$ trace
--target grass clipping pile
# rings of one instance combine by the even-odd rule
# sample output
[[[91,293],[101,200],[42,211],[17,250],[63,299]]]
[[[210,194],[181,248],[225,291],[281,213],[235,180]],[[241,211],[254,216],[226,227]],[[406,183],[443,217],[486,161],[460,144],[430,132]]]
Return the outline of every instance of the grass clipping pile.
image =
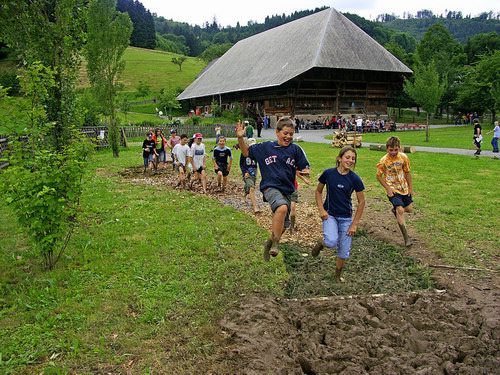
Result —
[[[245,296],[239,307],[227,313],[220,323],[223,347],[201,367],[204,373],[278,374],[494,374],[500,367],[500,332],[495,319],[490,319],[482,313],[482,306],[475,299],[448,291],[431,290],[432,284],[429,272],[403,253],[402,248],[373,239],[362,232],[354,238],[352,252],[345,271],[346,284],[334,283],[335,253],[325,249],[317,259],[309,256],[310,248],[321,235],[321,223],[311,196],[303,195],[297,214],[298,231],[284,234],[281,250],[290,277],[285,289],[286,300],[266,295]],[[208,186],[208,195],[238,209],[250,211],[248,204],[243,201],[243,192],[240,181],[231,181],[225,193],[220,192],[212,179]],[[142,176],[141,168],[124,170],[123,175],[136,183],[175,187],[178,181],[170,169],[153,176]],[[260,198],[259,203],[263,212],[255,218],[262,227],[269,229],[271,224],[269,209]],[[191,190],[196,193],[202,189],[195,184]]]

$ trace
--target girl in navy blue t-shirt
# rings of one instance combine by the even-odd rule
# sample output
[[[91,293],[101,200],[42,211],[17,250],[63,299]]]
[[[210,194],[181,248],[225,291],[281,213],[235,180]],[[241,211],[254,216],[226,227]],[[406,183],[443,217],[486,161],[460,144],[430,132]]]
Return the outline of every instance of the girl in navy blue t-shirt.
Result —
[[[349,256],[352,242],[352,237],[355,233],[365,207],[364,186],[360,177],[352,171],[355,167],[357,156],[356,150],[350,146],[345,146],[340,152],[336,160],[336,168],[332,168],[325,170],[319,178],[319,182],[315,193],[316,201],[320,216],[323,221],[323,240],[318,242],[314,247],[312,251],[312,256],[318,256],[323,247],[337,248],[336,271],[335,279],[339,282],[344,281],[341,275],[346,260]],[[358,203],[354,218],[352,218],[352,206],[351,195],[355,190]],[[326,185],[327,193],[326,198],[323,203],[322,196],[323,190]]]

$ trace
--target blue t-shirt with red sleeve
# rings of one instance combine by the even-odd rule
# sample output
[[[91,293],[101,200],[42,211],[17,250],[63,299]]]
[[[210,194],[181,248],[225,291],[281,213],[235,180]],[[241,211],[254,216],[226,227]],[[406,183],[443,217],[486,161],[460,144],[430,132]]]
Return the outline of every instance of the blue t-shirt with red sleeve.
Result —
[[[331,168],[324,171],[318,180],[327,187],[327,194],[323,206],[330,216],[339,217],[352,217],[352,203],[351,196],[354,191],[359,192],[364,190],[364,185],[361,179],[358,175],[351,171],[344,175],[338,172],[337,168]]]
[[[293,143],[287,146],[280,146],[277,141],[270,141],[256,144],[249,147],[249,157],[257,161],[261,175],[260,191],[264,192],[267,188],[274,188],[280,191],[284,194],[289,195],[295,191],[294,185],[294,181],[296,177],[296,170],[302,170],[310,167],[305,153],[301,147]]]

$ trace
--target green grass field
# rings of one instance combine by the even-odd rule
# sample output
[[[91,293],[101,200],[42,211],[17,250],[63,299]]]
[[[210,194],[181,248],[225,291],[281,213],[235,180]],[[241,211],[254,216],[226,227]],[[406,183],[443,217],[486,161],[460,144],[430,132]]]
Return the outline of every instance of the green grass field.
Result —
[[[260,292],[283,296],[291,271],[281,256],[268,264],[261,261],[261,245],[267,234],[250,216],[207,198],[158,186],[143,185],[120,177],[119,172],[128,167],[142,165],[139,145],[123,152],[117,160],[108,152],[96,153],[86,176],[79,225],[62,260],[52,272],[41,271],[39,260],[19,228],[9,207],[0,201],[0,334],[2,338],[0,373],[64,373],[74,371],[81,373],[120,372],[124,363],[134,360],[134,369],[146,372],[160,363],[172,372],[201,361],[216,349],[212,339],[217,329],[217,320],[239,300],[241,294]],[[443,154],[417,153],[410,155],[414,180],[416,213],[409,221],[429,250],[439,255],[446,264],[493,267],[500,245],[500,240],[494,234],[499,223],[496,209],[500,203],[498,187],[498,161]],[[382,153],[360,148],[357,171],[366,184],[367,204],[389,210],[389,204],[375,178],[375,165]],[[338,150],[322,144],[303,143],[312,165],[313,181],[325,168],[332,167]],[[315,289],[314,282],[306,287]],[[381,225],[377,221],[366,225]]]

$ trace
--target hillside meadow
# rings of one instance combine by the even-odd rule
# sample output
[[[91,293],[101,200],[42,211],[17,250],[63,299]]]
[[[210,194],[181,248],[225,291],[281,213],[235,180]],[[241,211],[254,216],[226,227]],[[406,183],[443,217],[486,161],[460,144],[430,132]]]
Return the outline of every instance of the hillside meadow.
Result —
[[[119,82],[123,85],[121,93],[131,93],[135,91],[141,81],[149,85],[152,91],[156,93],[163,89],[184,89],[191,83],[206,65],[204,61],[195,57],[187,57],[180,72],[179,66],[172,63],[172,58],[181,56],[180,55],[172,53],[135,47],[128,47],[125,52],[123,58],[125,62],[125,68],[120,78]],[[80,75],[80,86],[85,88],[89,86],[84,63]]]

